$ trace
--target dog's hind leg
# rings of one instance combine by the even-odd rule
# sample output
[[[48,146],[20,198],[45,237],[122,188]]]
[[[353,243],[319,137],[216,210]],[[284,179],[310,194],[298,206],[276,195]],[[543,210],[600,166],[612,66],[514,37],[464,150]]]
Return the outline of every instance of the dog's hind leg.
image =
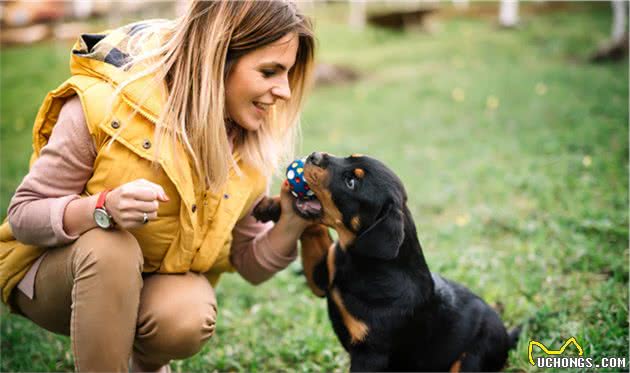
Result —
[[[390,370],[388,366],[389,364],[389,358],[387,354],[379,353],[375,351],[365,351],[362,349],[350,349],[350,356],[351,360],[350,369],[351,372],[373,372]]]
[[[483,346],[475,351],[468,352],[457,361],[461,362],[459,366],[461,372],[470,372],[489,371],[494,372],[501,371],[505,365],[507,357],[507,351],[502,346],[481,342],[479,343]]]
[[[481,357],[475,353],[467,353],[458,359],[451,367],[450,372],[475,372],[482,371]]]
[[[329,248],[334,243],[326,226],[317,224],[309,227],[305,230],[300,238],[301,246],[301,258],[305,276],[308,284],[312,292],[316,295],[321,297],[325,296],[325,288],[327,287],[315,278],[315,271],[318,266],[325,267],[326,259]]]

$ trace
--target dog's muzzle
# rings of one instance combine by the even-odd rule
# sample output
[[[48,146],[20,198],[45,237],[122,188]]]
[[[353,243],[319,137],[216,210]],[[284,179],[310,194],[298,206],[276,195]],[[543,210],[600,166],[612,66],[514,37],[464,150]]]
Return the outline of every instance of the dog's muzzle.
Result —
[[[326,168],[326,167],[328,163],[328,154],[320,152],[313,152],[307,157],[306,162],[312,164],[321,168]]]

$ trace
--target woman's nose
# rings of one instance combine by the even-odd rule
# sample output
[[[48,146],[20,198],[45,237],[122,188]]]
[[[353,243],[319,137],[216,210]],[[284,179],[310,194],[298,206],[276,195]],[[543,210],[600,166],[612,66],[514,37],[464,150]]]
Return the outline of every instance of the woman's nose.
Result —
[[[289,100],[291,96],[291,90],[289,84],[287,80],[285,80],[279,85],[275,86],[271,89],[271,93],[276,97],[280,99],[287,100]]]

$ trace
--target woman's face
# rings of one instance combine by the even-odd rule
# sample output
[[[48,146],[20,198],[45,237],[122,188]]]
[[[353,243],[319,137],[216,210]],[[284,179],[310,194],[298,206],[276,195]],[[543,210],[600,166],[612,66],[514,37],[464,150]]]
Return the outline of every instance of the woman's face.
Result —
[[[275,42],[263,47],[254,50],[238,59],[227,76],[225,91],[227,111],[230,118],[239,125],[249,131],[257,131],[265,122],[271,106],[279,100],[289,100],[291,93],[288,78],[289,71],[295,63],[298,47],[298,36],[294,33],[290,33]]]

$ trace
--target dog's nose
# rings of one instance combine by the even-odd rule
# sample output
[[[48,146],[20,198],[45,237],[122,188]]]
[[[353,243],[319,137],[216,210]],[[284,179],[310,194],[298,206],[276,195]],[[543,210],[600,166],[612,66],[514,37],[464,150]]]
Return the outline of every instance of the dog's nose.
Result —
[[[316,166],[323,167],[325,166],[325,162],[326,154],[324,153],[318,152],[314,152],[308,156],[307,161],[307,162],[312,164]]]

